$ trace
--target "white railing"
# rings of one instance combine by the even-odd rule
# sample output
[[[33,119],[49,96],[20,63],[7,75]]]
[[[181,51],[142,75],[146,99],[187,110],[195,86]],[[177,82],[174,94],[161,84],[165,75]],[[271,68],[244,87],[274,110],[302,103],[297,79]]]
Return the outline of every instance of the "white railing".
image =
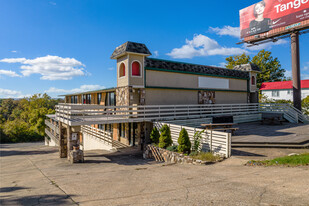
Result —
[[[306,118],[302,113],[291,106],[287,104],[264,104],[253,103],[249,104],[223,104],[201,105],[157,105],[135,106],[112,106],[108,107],[99,105],[62,104],[56,105],[56,119],[72,126],[79,125],[104,124],[130,122],[156,121],[173,120],[206,118],[224,115],[233,115],[231,116],[244,115],[259,114],[262,112],[278,112],[283,113],[285,118],[291,122],[305,122]]]
[[[46,127],[45,129],[45,134],[49,137],[54,140],[56,144],[59,144],[59,137],[57,133],[56,136],[51,133]]]
[[[53,130],[58,134],[59,134],[59,127],[58,127],[53,124],[47,119],[45,121],[45,125],[49,127],[49,128]]]
[[[111,145],[112,147],[113,141],[112,133],[90,126],[86,125],[83,125],[81,128],[81,130],[82,132],[87,134],[93,137],[107,145]]]
[[[195,133],[203,131],[201,134],[202,138],[201,143],[201,149],[204,151],[222,155],[228,158],[229,157],[231,156],[231,133],[222,132],[218,131],[210,130],[205,130],[198,128],[190,127],[179,125],[162,122],[154,122],[154,125],[159,131],[165,123],[167,125],[170,127],[171,135],[173,142],[173,144],[178,145],[178,143],[177,143],[180,131],[184,128],[187,130],[191,143],[192,146],[193,144],[193,138]]]

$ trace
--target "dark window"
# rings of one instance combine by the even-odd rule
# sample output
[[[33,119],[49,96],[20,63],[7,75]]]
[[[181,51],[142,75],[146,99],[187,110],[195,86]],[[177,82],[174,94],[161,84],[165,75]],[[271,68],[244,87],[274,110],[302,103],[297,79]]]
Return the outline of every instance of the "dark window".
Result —
[[[253,75],[251,80],[252,80],[251,84],[254,85],[256,85],[256,81],[254,76]]]
[[[102,124],[98,124],[98,128],[104,130],[104,125]]]
[[[100,104],[102,98],[102,94],[100,92],[97,96],[97,104]]]
[[[74,103],[74,96],[71,96],[71,103]]]
[[[116,101],[115,94],[114,92],[108,92],[106,95],[105,107],[106,106],[114,106],[116,105]]]
[[[105,131],[110,132],[112,132],[112,124],[106,124],[105,127]]]
[[[86,94],[85,97],[86,95],[85,103],[87,104],[91,104],[91,94]]]
[[[74,96],[74,103],[77,104],[78,102],[78,96]]]
[[[125,124],[123,123],[119,123],[119,136],[121,137],[125,137]]]

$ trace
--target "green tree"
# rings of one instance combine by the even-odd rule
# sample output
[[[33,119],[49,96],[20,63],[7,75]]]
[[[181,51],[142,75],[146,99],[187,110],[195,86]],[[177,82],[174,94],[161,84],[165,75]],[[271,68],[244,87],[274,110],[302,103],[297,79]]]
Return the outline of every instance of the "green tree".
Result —
[[[166,148],[172,144],[173,142],[171,138],[171,134],[170,129],[167,124],[166,126],[166,124],[160,129],[161,133],[159,140],[159,147],[162,148]]]
[[[55,112],[54,109],[55,105],[60,102],[59,100],[55,100],[50,97],[46,94],[36,94],[29,98],[25,98],[18,100],[14,100],[10,99],[6,100],[1,100],[0,105],[0,139],[1,143],[6,142],[17,142],[34,141],[43,140],[44,135],[45,125],[44,121],[47,114],[51,114]]]
[[[230,69],[232,69],[237,65],[251,63],[256,65],[260,68],[261,72],[257,74],[257,87],[260,88],[262,83],[265,82],[269,82],[282,81],[289,80],[289,79],[285,77],[285,71],[286,70],[281,67],[280,61],[272,56],[270,51],[261,50],[259,53],[252,58],[248,55],[244,54],[236,56],[227,57],[226,59],[227,63],[226,67]]]
[[[187,132],[185,128],[183,128],[180,132],[178,140],[178,151],[181,152],[189,154],[191,149],[191,143]]]
[[[150,133],[150,138],[152,142],[153,143],[158,144],[159,142],[160,133],[159,132],[157,128],[155,126],[152,130],[151,135]]]

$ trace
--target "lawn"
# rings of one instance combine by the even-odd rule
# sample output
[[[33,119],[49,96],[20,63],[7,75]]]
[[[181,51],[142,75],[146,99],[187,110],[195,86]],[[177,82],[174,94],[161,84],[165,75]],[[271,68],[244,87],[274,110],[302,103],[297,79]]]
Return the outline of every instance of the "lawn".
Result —
[[[308,166],[309,164],[309,153],[303,153],[303,154],[288,156],[281,157],[270,160],[256,161],[252,160],[246,163],[248,164],[245,165],[254,166],[254,165],[261,166],[274,166],[278,165],[287,166]]]

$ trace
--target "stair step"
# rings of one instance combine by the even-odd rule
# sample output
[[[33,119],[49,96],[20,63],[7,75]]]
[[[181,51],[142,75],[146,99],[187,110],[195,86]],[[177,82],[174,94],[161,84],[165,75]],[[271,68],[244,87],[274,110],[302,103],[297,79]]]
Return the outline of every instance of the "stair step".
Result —
[[[249,144],[245,143],[239,144],[233,144],[233,142],[231,146],[234,148],[237,147],[252,147],[269,148],[309,148],[309,143],[303,144],[267,144],[263,143],[259,144]]]

